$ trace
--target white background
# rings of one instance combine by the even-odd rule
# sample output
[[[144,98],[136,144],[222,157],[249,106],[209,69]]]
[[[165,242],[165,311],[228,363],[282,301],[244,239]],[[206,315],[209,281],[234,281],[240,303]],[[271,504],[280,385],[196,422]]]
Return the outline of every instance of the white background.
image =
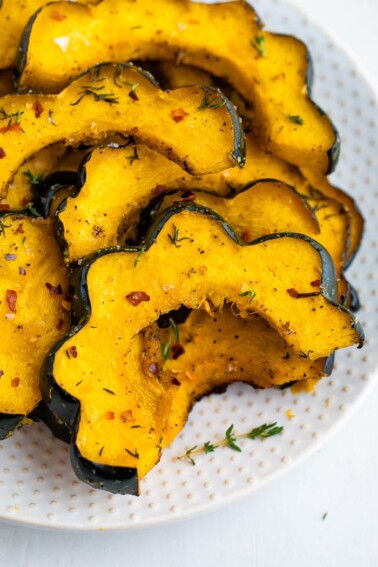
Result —
[[[378,565],[378,445],[376,432],[377,424],[378,392],[377,388],[347,425],[334,435],[321,451],[286,475],[243,501],[213,513],[178,524],[136,532],[76,534],[32,530],[4,524],[0,524],[0,566],[54,567],[84,565],[96,566],[169,567],[214,567],[372,567]],[[343,0],[290,0],[333,36],[334,42],[346,47],[357,62],[359,69],[367,74],[378,93],[378,0],[361,0],[354,2]]]

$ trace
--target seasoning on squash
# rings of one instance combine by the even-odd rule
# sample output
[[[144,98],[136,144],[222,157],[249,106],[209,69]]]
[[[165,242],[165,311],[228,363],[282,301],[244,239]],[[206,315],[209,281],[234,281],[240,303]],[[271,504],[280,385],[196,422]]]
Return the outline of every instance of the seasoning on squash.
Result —
[[[184,347],[180,344],[173,344],[171,348],[171,358],[174,360],[178,359],[185,351]]]
[[[0,159],[2,159],[6,157],[6,153],[2,147],[0,147]]]
[[[137,306],[142,302],[146,301],[146,302],[150,301],[150,296],[148,296],[145,292],[141,291],[134,291],[136,292],[132,292],[126,296],[126,298],[133,306]]]
[[[109,420],[114,420],[115,418],[115,413],[111,411],[108,411],[106,414],[106,419]]]
[[[47,282],[45,285],[46,287],[50,292],[51,296],[53,296],[62,295],[63,291],[61,286],[59,283],[58,286],[54,286],[51,284]]]
[[[6,204],[1,204],[0,207],[0,212],[10,210],[10,205]]]
[[[158,373],[158,367],[156,363],[151,363],[149,366],[148,371],[152,374],[157,375]]]
[[[68,348],[67,351],[72,357],[73,358],[77,358],[78,356],[77,348],[74,346],[72,346]]]
[[[121,419],[125,422],[134,422],[135,420],[132,410],[126,410],[121,413]]]
[[[38,118],[40,117],[44,110],[42,105],[39,101],[35,101],[33,105],[33,109],[35,113],[35,117]]]
[[[20,223],[20,224],[16,230],[15,232],[18,234],[24,234],[23,223]]]
[[[8,261],[15,261],[17,259],[17,255],[15,254],[5,254],[5,260]]]
[[[318,279],[313,281],[312,280],[311,285],[313,287],[320,287],[321,285],[321,280]]]
[[[292,297],[297,299],[304,298],[315,297],[320,295],[320,292],[316,292],[302,293],[299,292],[293,288],[291,288],[287,290],[287,293]]]
[[[11,380],[11,387],[17,388],[18,387],[20,383],[20,378],[18,377],[16,377]]]
[[[16,291],[12,290],[7,290],[6,293],[6,300],[8,304],[9,308],[12,313],[16,313],[17,293]]]
[[[67,17],[66,15],[61,13],[56,10],[51,13],[51,19],[52,19],[56,21],[62,21],[66,19]]]
[[[4,373],[1,369],[0,372],[0,379],[4,374]]]
[[[63,327],[64,321],[63,319],[59,319],[57,325],[56,324],[56,329],[59,331],[61,331]]]
[[[22,130],[21,126],[19,122],[16,122],[9,124],[6,126],[0,128],[0,133],[4,133],[18,131]]]
[[[19,267],[19,275],[26,276],[26,271],[24,267]]]
[[[179,108],[171,111],[171,115],[174,121],[178,123],[179,122],[183,121],[185,117],[189,115],[183,108]]]

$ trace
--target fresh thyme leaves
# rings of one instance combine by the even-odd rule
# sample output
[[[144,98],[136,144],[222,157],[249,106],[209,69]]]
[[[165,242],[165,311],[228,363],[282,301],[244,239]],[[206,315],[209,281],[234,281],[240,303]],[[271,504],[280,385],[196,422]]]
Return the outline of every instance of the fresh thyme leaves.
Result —
[[[281,426],[278,426],[276,422],[269,424],[264,424],[258,427],[254,428],[250,431],[244,434],[235,434],[233,424],[226,430],[224,438],[220,441],[213,443],[208,441],[201,446],[197,445],[188,449],[184,455],[178,457],[178,460],[188,460],[193,465],[195,465],[194,455],[211,453],[220,447],[227,447],[238,452],[243,451],[237,443],[238,439],[250,439],[254,440],[259,439],[265,439],[280,434],[285,429]]]
[[[257,295],[255,290],[248,290],[250,291],[246,291],[240,294],[240,297],[245,297],[249,296],[249,304],[253,303],[251,302],[256,298],[256,294]]]
[[[139,459],[140,456],[137,450],[135,448],[135,451],[133,452],[126,448],[125,447],[125,451],[131,456],[136,459]]]
[[[251,42],[251,45],[253,45],[259,53],[261,57],[266,57],[267,55],[265,41],[265,39],[263,35],[257,35],[254,42]]]
[[[133,165],[134,161],[140,160],[139,154],[138,153],[137,148],[138,147],[134,146],[134,150],[132,155],[130,156],[126,156],[126,159],[129,160],[131,166]]]
[[[162,353],[163,362],[166,362],[170,357],[171,351],[171,347],[170,343],[162,343],[161,348],[161,355]]]
[[[29,202],[25,208],[26,211],[30,212],[33,216],[38,217],[40,217],[41,216],[39,212],[35,209],[34,204],[31,202]]]
[[[27,178],[31,186],[37,185],[43,180],[44,176],[44,174],[42,173],[38,174],[34,174],[29,170],[23,172],[23,175]]]
[[[115,392],[114,392],[111,390],[107,388],[103,388],[104,391],[110,394],[115,396],[116,395]]]
[[[139,83],[133,83],[125,81],[123,81],[123,83],[131,88],[130,92],[129,93],[130,98],[135,101],[139,100],[139,98],[136,92],[137,89],[139,85]]]
[[[201,87],[205,94],[201,103],[197,110],[202,111],[208,109],[216,110],[226,105],[226,101],[222,98],[220,93],[208,90],[207,87]]]
[[[286,117],[294,123],[298,125],[302,125],[304,124],[304,120],[298,115],[286,115],[288,116]]]
[[[141,259],[141,258],[145,251],[145,249],[143,246],[138,253],[136,258],[134,262],[134,268],[137,268],[138,265]]]
[[[0,109],[0,120],[8,120],[8,126],[10,126],[15,123],[19,124],[21,120],[21,117],[24,113],[24,111],[18,111],[15,113],[8,114],[5,110],[3,106]]]
[[[299,356],[304,359],[310,359],[310,357],[313,352],[314,351],[310,350],[306,353],[306,352],[301,351]]]
[[[181,247],[182,246],[177,243],[185,240],[192,240],[188,237],[183,237],[179,238],[179,231],[175,225],[173,225],[173,236],[169,234],[168,233],[168,237],[172,243],[177,248]]]
[[[175,321],[171,318],[170,317],[169,321],[172,328],[176,344],[177,343],[181,342],[180,341],[179,329]]]
[[[102,448],[101,446],[101,450],[100,448],[98,455],[99,453],[99,457],[100,455],[101,457],[104,450],[104,445]]]
[[[10,225],[8,225],[4,224],[0,219],[0,235],[1,233],[4,237],[6,236],[5,231],[5,229],[10,228]]]
[[[83,86],[81,95],[79,97],[75,102],[71,103],[72,106],[78,105],[86,96],[92,96],[96,102],[101,101],[111,104],[118,104],[119,100],[114,94],[115,93],[110,93],[102,92],[106,86],[93,87],[95,86]]]

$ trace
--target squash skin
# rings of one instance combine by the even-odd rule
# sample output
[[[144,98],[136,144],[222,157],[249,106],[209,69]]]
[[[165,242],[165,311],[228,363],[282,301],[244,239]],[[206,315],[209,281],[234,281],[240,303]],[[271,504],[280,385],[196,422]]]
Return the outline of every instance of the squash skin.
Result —
[[[26,28],[20,50],[21,54],[19,68],[21,88],[45,89],[47,85],[56,90],[65,85],[78,68],[82,70],[100,60],[168,59],[181,61],[227,79],[257,110],[254,132],[264,146],[287,161],[300,166],[307,166],[325,174],[335,168],[339,152],[339,138],[334,127],[308,96],[309,79],[312,75],[307,48],[297,38],[264,32],[259,18],[248,3],[241,1],[213,5],[197,4],[183,0],[161,0],[151,8],[150,20],[159,23],[163,14],[167,15],[157,37],[155,27],[148,28],[149,20],[145,13],[142,1],[101,0],[95,7],[73,6],[60,2],[55,5],[68,16],[49,37],[43,34],[44,44],[40,45],[40,26],[46,33],[47,23],[51,24],[50,13],[53,8],[48,5],[37,14]],[[76,18],[87,33],[72,39],[63,54],[54,42],[54,33],[69,38]],[[232,61],[227,47],[230,42],[236,43],[235,33],[229,31],[240,28],[241,21],[246,31],[237,37],[240,57],[234,51]],[[106,27],[112,49],[98,41],[93,44],[91,30],[97,41],[102,29]],[[263,57],[250,38],[264,37],[267,55]],[[218,30],[222,42],[207,33],[208,22]],[[287,116],[303,114],[304,124],[298,127]],[[123,41],[125,28],[134,30],[128,44]],[[72,40],[75,44],[75,64],[70,62]],[[51,60],[38,54],[55,53]],[[285,72],[285,81],[277,81],[277,76]],[[141,17],[144,22],[143,29],[137,30]],[[44,58],[44,71],[38,63]],[[266,92],[271,92],[270,98],[266,98]],[[285,88],[288,83],[292,88]],[[277,85],[283,92],[278,92]]]
[[[106,474],[108,465],[119,467],[120,463],[119,458],[110,463],[106,461],[106,455],[99,454],[97,458],[89,457],[88,454],[83,454],[82,436],[83,419],[89,419],[83,416],[83,400],[76,397],[78,389],[81,385],[79,376],[80,372],[74,376],[71,369],[70,374],[73,381],[79,380],[76,385],[75,394],[67,391],[67,387],[61,383],[61,375],[56,376],[61,363],[66,364],[67,357],[62,353],[72,348],[73,343],[77,345],[78,355],[76,360],[82,365],[81,356],[85,357],[85,347],[81,344],[80,332],[89,327],[90,321],[95,333],[97,333],[96,313],[92,310],[97,308],[97,300],[93,296],[91,289],[92,282],[96,281],[96,287],[101,285],[95,271],[91,273],[94,267],[98,268],[104,262],[113,262],[113,258],[117,258],[116,266],[119,266],[120,260],[129,263],[128,254],[132,254],[130,261],[132,266],[138,253],[138,249],[118,249],[98,253],[91,259],[84,260],[76,272],[71,283],[74,289],[73,298],[73,319],[75,326],[66,337],[55,346],[47,358],[41,378],[41,388],[45,402],[52,411],[70,427],[73,433],[73,443],[75,447],[71,452],[74,468],[82,481],[88,481],[86,472],[87,466],[76,466],[76,460],[79,452],[83,458],[95,463],[93,470],[99,465],[102,475],[98,485],[107,490],[118,493],[128,493],[131,481],[136,485],[136,477],[140,478],[156,463],[160,456],[161,446],[157,445],[154,453],[147,464],[143,462],[144,468],[142,476],[136,466],[134,476],[130,475],[130,464],[133,460],[122,452],[122,464],[128,470],[124,472],[127,478],[123,483],[121,478],[115,478]],[[222,222],[212,211],[205,211],[192,204],[185,206],[184,211],[179,206],[166,212],[151,231],[146,241],[146,251],[137,267],[132,267],[130,272],[125,271],[126,266],[122,268],[122,280],[128,283],[122,292],[123,296],[129,289],[128,275],[138,278],[143,277],[137,273],[146,260],[150,248],[154,251],[154,247],[163,237],[167,224],[173,218],[178,225],[178,218],[181,214],[194,213],[200,216],[202,223],[208,219],[217,223]],[[319,245],[314,242],[312,244],[323,259],[323,293],[332,304],[335,300],[336,286],[334,269],[328,253]],[[164,429],[163,416],[169,414],[169,400],[165,399],[167,392],[160,394],[159,404],[161,408],[160,414],[162,422],[159,426],[159,431]],[[223,223],[222,228],[222,233],[227,242],[233,241],[235,245],[240,245],[232,230]],[[139,328],[144,328],[148,322],[140,311],[141,320],[137,320],[138,328],[133,329],[132,333],[137,333]],[[261,239],[262,245],[277,238],[282,238],[282,234]],[[106,378],[106,383],[118,393],[118,390],[112,382],[109,374]],[[102,428],[107,424],[103,417],[99,425],[99,414],[95,426]],[[102,375],[101,367],[96,363],[96,373],[99,380]],[[310,241],[301,235],[291,235],[290,237]],[[362,332],[357,322],[353,319],[353,324],[360,334]],[[128,438],[125,432],[122,439],[123,447]],[[128,329],[122,339],[128,341],[127,334],[132,330]],[[106,317],[110,316],[108,309],[109,303],[105,308]],[[109,395],[107,399],[116,400],[119,396],[119,392],[117,398]],[[115,441],[116,434],[114,429],[108,429],[113,431],[112,437]],[[112,293],[111,288],[106,287],[106,294]],[[101,437],[96,437],[96,442],[102,443]],[[159,311],[170,310],[163,307],[159,307]],[[240,297],[236,302],[242,308]],[[343,307],[338,306],[339,311],[346,311]],[[142,468],[142,458],[137,464]],[[174,302],[173,309],[178,299],[172,298]],[[95,475],[90,479],[92,482],[96,480]],[[114,358],[117,352],[113,349]],[[87,400],[84,407],[88,408]],[[124,317],[120,313],[118,317]],[[170,244],[175,251],[174,245]],[[111,426],[116,423],[112,421]],[[89,371],[88,367],[85,372]]]
[[[0,267],[2,324],[1,361],[2,378],[0,386],[0,438],[8,437],[19,427],[30,419],[37,419],[41,396],[39,389],[39,371],[44,358],[57,339],[64,334],[69,326],[69,313],[61,303],[68,291],[68,275],[62,264],[59,251],[52,235],[51,223],[40,218],[35,218],[29,212],[7,211],[0,214],[0,221],[4,231],[0,241],[0,247],[3,251]],[[12,290],[16,295],[16,300],[13,306],[9,300],[7,290]],[[36,311],[35,323],[31,326],[31,314],[34,307]],[[48,286],[59,285],[62,289],[49,291]],[[28,357],[25,361],[25,350],[28,350]],[[11,254],[12,258],[7,259],[7,254]]]
[[[130,134],[175,161],[189,172],[198,174],[221,170],[234,165],[243,166],[245,159],[245,137],[234,105],[219,91],[206,87],[190,87],[169,92],[161,91],[150,74],[130,64],[108,64],[104,63],[91,68],[73,81],[69,87],[57,95],[10,95],[2,99],[3,106],[8,114],[23,112],[20,123],[0,133],[0,145],[2,152],[0,163],[0,196],[5,194],[7,186],[23,161],[36,152],[52,144],[62,141],[70,145],[77,145],[85,141],[101,140],[111,132]],[[216,98],[220,106],[215,109],[199,110],[206,95]],[[187,113],[183,120],[176,121],[173,113],[184,105]],[[43,112],[37,114],[35,104],[42,105]],[[188,137],[192,142],[190,155],[187,151]],[[138,94],[133,93],[130,84],[137,85]]]

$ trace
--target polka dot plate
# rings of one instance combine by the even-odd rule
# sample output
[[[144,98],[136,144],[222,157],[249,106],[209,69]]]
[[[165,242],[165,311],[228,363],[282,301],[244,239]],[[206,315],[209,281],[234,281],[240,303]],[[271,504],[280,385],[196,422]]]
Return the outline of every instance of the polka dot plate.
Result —
[[[320,447],[332,431],[344,422],[372,387],[378,363],[377,337],[378,285],[378,214],[378,167],[377,162],[378,112],[372,91],[348,58],[323,32],[292,7],[274,0],[255,0],[254,6],[266,22],[269,30],[295,34],[307,43],[313,56],[315,73],[314,98],[332,118],[339,129],[342,141],[342,156],[333,180],[357,199],[367,222],[367,228],[360,253],[348,272],[348,277],[361,294],[362,308],[359,314],[368,338],[363,350],[351,349],[337,354],[336,368],[331,377],[322,381],[314,392],[294,395],[291,391],[258,391],[241,384],[232,385],[223,395],[214,395],[204,399],[196,405],[183,432],[165,452],[160,462],[141,484],[142,495],[138,497],[118,496],[94,490],[78,481],[71,471],[67,446],[52,437],[42,424],[23,428],[10,439],[0,444],[0,519],[35,526],[75,530],[132,529],[176,521],[214,508],[250,494],[286,471]],[[223,437],[225,430],[233,423],[236,432],[245,432],[259,424],[277,422],[285,426],[283,434],[263,441],[242,440],[240,453],[223,448],[212,454],[198,456],[195,465],[175,459],[189,447]]]

